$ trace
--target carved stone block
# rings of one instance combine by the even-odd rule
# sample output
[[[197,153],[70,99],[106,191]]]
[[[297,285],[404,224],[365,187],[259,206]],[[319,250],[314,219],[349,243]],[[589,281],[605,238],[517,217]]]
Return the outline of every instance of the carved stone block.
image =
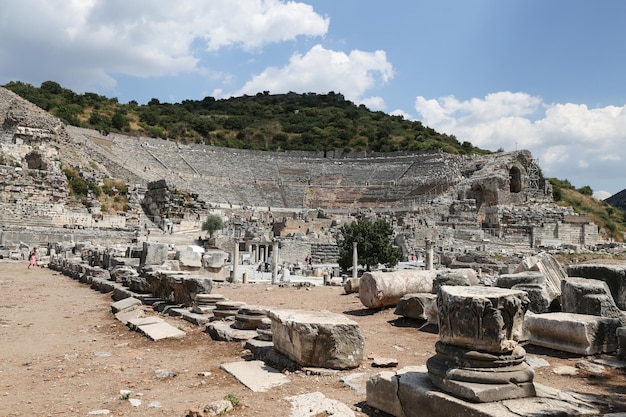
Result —
[[[522,338],[524,318],[529,302],[527,295],[523,291],[489,287],[468,287],[442,286],[439,291],[437,301],[439,317],[439,331],[440,341],[447,344],[494,353],[511,352]]]

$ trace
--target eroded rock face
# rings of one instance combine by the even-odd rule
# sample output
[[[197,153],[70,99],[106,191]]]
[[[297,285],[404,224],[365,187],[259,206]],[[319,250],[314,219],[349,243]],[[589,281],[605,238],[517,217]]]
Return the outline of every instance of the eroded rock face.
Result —
[[[359,366],[363,358],[364,340],[357,323],[342,315],[326,312],[295,310],[283,310],[269,309],[268,316],[272,322],[271,326],[273,337],[274,348],[280,353],[302,366],[318,367],[336,369],[351,369]]]

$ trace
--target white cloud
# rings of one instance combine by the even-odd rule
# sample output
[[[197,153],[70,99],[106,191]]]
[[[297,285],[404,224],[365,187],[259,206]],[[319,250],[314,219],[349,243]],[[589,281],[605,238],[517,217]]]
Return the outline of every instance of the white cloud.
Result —
[[[293,1],[275,0],[210,0],[187,0],[174,3],[168,0],[83,0],[79,1],[7,0],[2,3],[2,14],[5,19],[0,19],[0,39],[11,40],[0,44],[0,60],[3,64],[0,77],[7,81],[34,78],[41,72],[41,64],[46,66],[45,80],[51,79],[77,89],[90,85],[112,86],[116,83],[110,74],[117,73],[140,77],[170,75],[186,72],[200,72],[199,55],[202,49],[213,51],[226,47],[237,47],[247,50],[257,49],[271,43],[294,40],[300,36],[324,36],[328,30],[329,18],[318,15],[310,5]]]
[[[598,190],[600,191],[596,191],[593,193],[593,197],[598,200],[604,200],[612,196],[612,193],[602,190]]]
[[[400,109],[396,109],[389,113],[392,115],[397,116],[402,116],[404,119],[409,120],[415,120],[415,118],[410,114]]]
[[[361,98],[364,93],[378,84],[383,84],[393,78],[394,70],[384,51],[366,52],[358,50],[353,50],[348,54],[343,52],[326,49],[320,45],[314,45],[305,55],[297,54],[292,55],[287,65],[281,68],[269,67],[246,83],[240,90],[236,91],[231,95],[255,94],[260,91],[268,90],[272,93],[283,93],[291,91],[302,93],[310,92],[325,93],[331,91],[343,94],[349,100],[362,103],[366,100],[377,106],[384,105],[379,98]]]
[[[378,96],[371,96],[373,97],[369,97],[363,98],[359,100],[359,104],[363,104],[364,105],[369,109],[373,111],[380,111],[384,110],[386,106],[383,98]]]
[[[589,108],[585,105],[572,103],[556,104],[544,103],[541,98],[523,93],[499,92],[484,97],[461,101],[452,96],[433,99],[418,96],[415,101],[415,108],[424,124],[443,132],[455,135],[459,141],[468,141],[479,147],[494,150],[502,148],[508,151],[516,149],[529,149],[538,160],[544,174],[570,180],[575,186],[594,185],[617,192],[626,187],[626,175],[620,167],[623,143],[626,139],[626,107],[609,106],[598,108]]]

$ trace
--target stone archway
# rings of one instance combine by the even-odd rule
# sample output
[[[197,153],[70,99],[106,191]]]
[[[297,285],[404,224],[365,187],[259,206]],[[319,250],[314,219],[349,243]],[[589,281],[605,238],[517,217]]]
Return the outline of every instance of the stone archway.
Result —
[[[522,191],[522,175],[521,171],[517,166],[513,166],[509,172],[510,188],[510,193],[518,193]]]

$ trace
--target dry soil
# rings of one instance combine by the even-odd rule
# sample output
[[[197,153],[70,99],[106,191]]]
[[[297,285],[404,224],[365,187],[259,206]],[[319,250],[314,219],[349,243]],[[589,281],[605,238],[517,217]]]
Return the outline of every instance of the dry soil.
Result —
[[[366,310],[355,294],[346,295],[341,287],[283,288],[261,284],[222,285],[216,284],[213,291],[234,300],[273,307],[331,311],[344,314],[359,324],[365,340],[365,359],[359,368],[327,376],[289,373],[290,382],[263,393],[253,393],[220,368],[221,363],[243,360],[247,353],[240,343],[213,341],[203,329],[179,318],[163,317],[169,322],[188,333],[183,339],[153,342],[117,321],[111,312],[111,294],[102,294],[57,272],[44,268],[27,268],[27,262],[1,261],[0,269],[0,416],[86,416],[95,410],[109,410],[112,416],[184,416],[187,409],[202,406],[230,395],[241,402],[229,415],[234,416],[288,416],[292,406],[284,397],[318,391],[349,406],[357,416],[382,416],[386,414],[367,407],[364,395],[342,383],[341,378],[353,373],[363,373],[365,377],[381,371],[372,367],[373,359],[379,357],[396,358],[400,366],[421,365],[433,354],[437,335],[431,329],[420,328],[419,323],[396,316],[393,309]],[[562,365],[575,366],[582,359],[593,359],[527,346],[528,353],[547,360],[551,366],[536,369],[535,380],[546,385],[586,394],[595,399],[605,410],[626,411],[626,379],[624,370],[608,368],[599,376],[581,370],[577,376],[560,376],[552,371]],[[120,394],[121,390],[130,390],[130,396]],[[130,399],[142,401],[134,406]]]

